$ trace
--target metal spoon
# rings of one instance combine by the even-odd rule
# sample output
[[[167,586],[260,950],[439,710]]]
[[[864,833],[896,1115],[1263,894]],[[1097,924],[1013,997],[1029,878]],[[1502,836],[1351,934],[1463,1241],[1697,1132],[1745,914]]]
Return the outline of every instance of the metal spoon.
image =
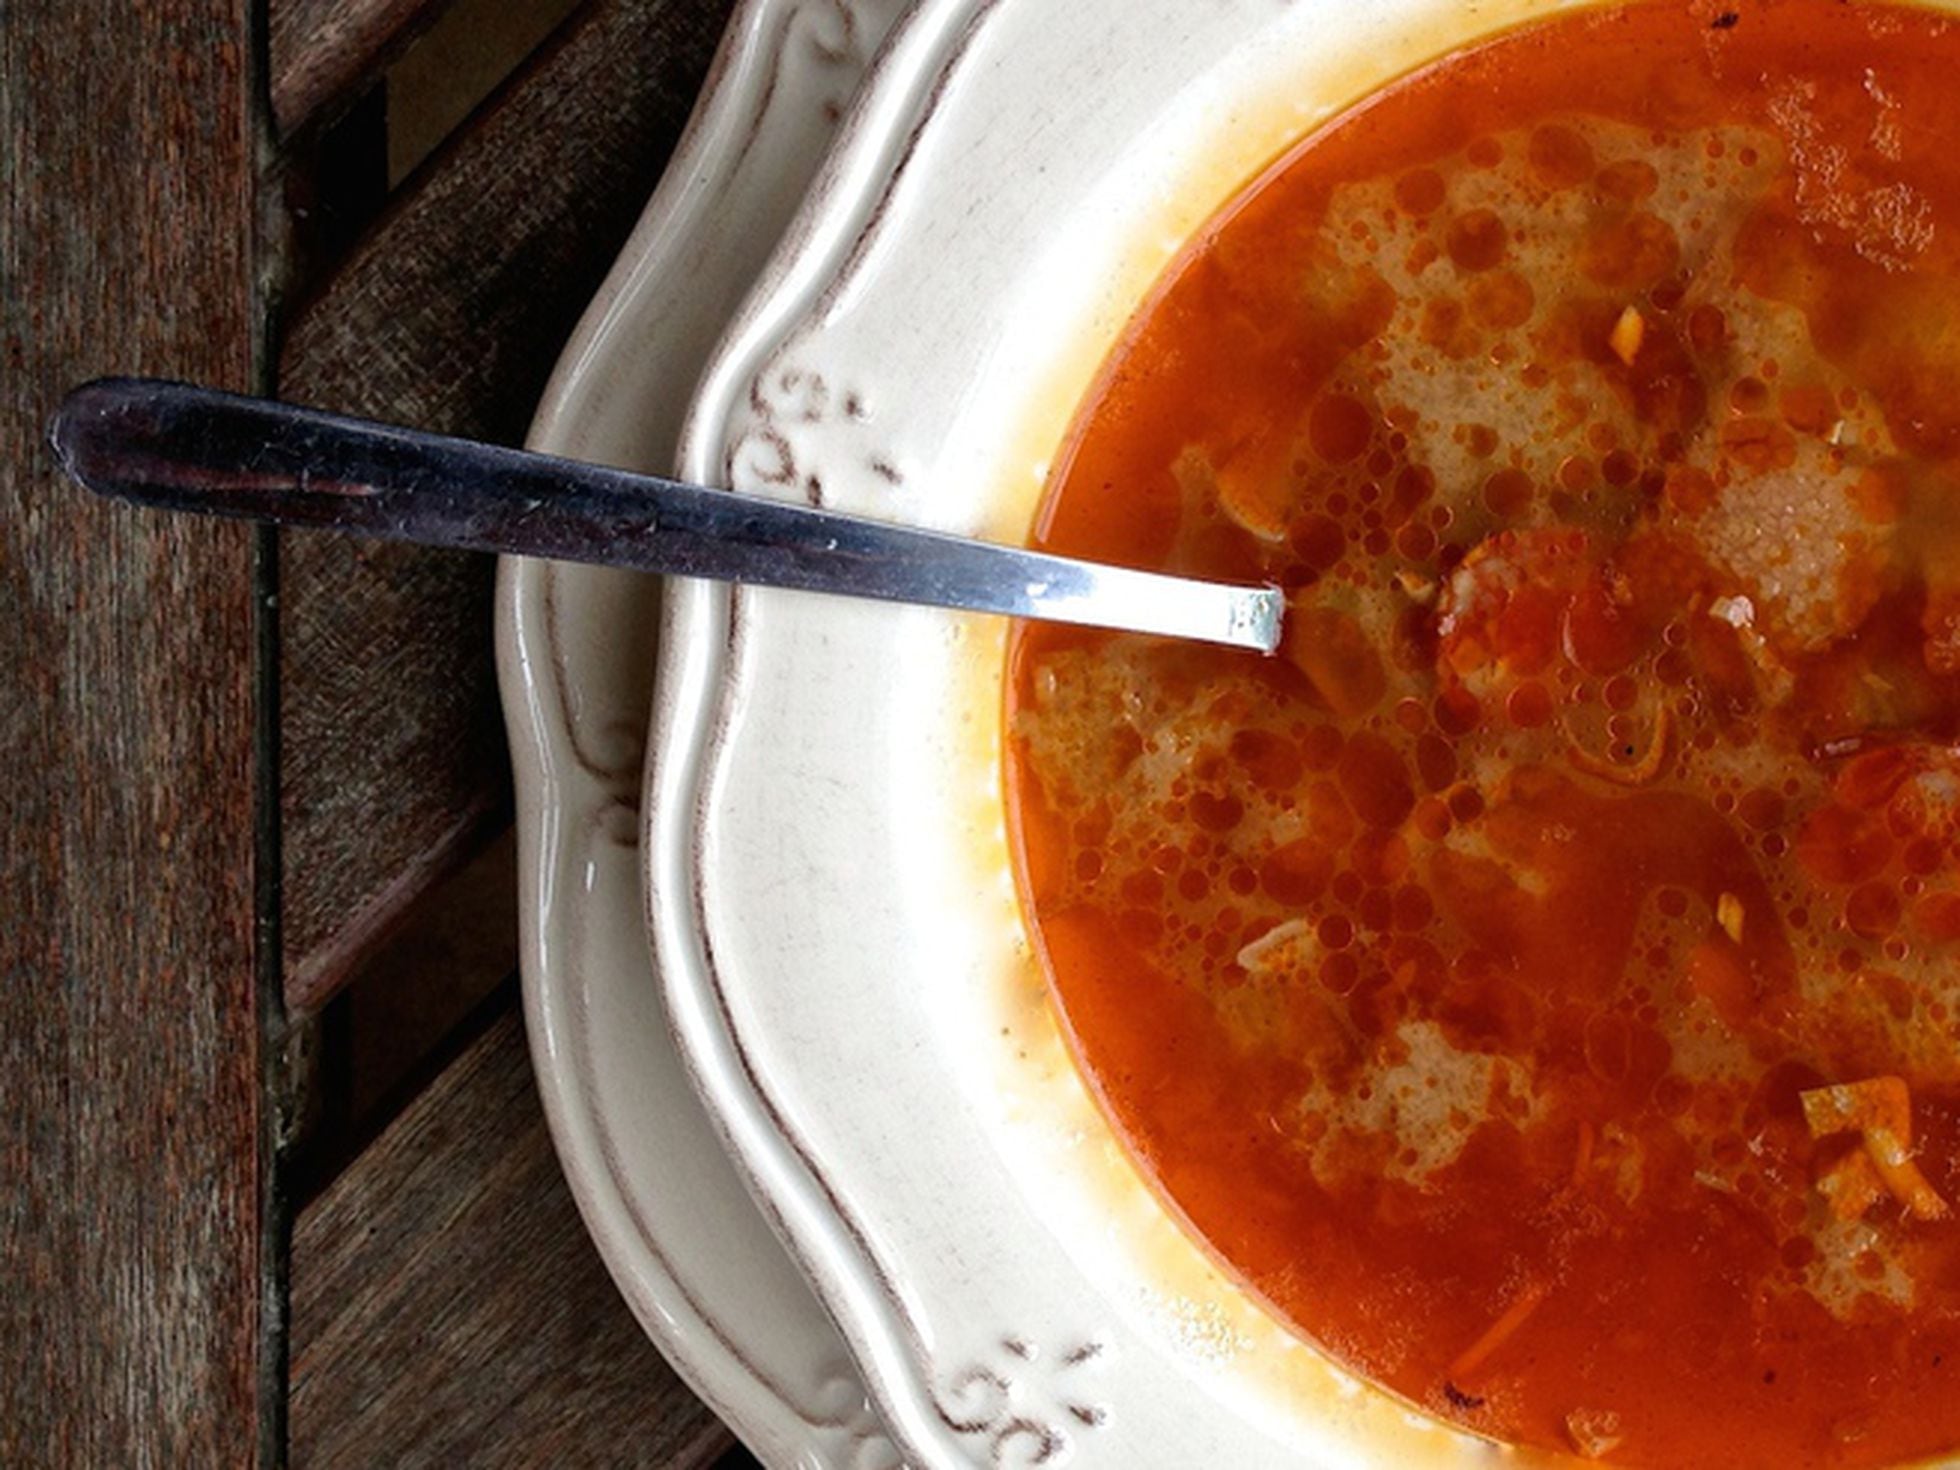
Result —
[[[1278,645],[1284,599],[1277,589],[1211,583],[1074,560],[567,460],[385,425],[161,380],[107,378],[74,389],[54,417],[50,439],[68,474],[92,491],[144,504],[423,543],[994,613],[1189,638],[1271,653]]]

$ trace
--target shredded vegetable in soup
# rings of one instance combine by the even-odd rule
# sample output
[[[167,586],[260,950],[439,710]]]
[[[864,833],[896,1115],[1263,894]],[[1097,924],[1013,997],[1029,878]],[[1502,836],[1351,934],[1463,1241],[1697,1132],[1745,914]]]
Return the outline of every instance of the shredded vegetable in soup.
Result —
[[[1077,630],[1020,628],[1011,655],[1008,780],[1027,904],[1082,1065],[1145,1169],[1210,1248],[1307,1337],[1424,1409],[1493,1438],[1621,1464],[1739,1467],[1890,1464],[1960,1447],[1960,528],[1960,30],[1933,11],[1831,0],[1664,1],[1561,17],[1441,61],[1305,141],[1209,227],[1138,316],[1082,411],[1038,528],[1044,548],[1288,590],[1288,638],[1277,659]]]

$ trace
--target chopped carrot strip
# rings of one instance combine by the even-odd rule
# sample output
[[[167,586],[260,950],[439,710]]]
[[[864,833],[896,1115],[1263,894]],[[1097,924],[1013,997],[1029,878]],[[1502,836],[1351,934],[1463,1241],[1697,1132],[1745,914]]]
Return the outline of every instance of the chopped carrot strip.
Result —
[[[1613,783],[1626,786],[1642,786],[1654,780],[1665,767],[1671,737],[1672,715],[1668,706],[1662,705],[1656,714],[1653,738],[1645,755],[1634,765],[1619,765],[1586,751],[1565,731],[1569,761],[1580,770]]]
[[[1449,1366],[1445,1377],[1455,1382],[1472,1373],[1517,1332],[1542,1303],[1549,1289],[1544,1285],[1535,1283],[1527,1286],[1505,1311]]]
[[[1888,1189],[1914,1217],[1923,1220],[1945,1219],[1950,1213],[1947,1203],[1930,1184],[1899,1140],[1887,1130],[1878,1129],[1865,1132],[1865,1152]]]
[[[1643,316],[1634,306],[1630,305],[1623,309],[1609,336],[1609,345],[1614,353],[1624,364],[1631,366],[1644,341],[1645,325]]]
[[[1808,1128],[1814,1138],[1855,1131],[1861,1135],[1864,1157],[1878,1180],[1914,1217],[1923,1220],[1944,1219],[1951,1213],[1948,1205],[1911,1158],[1910,1094],[1906,1083],[1895,1075],[1807,1090],[1799,1094]],[[1856,1218],[1870,1203],[1851,1209],[1861,1190],[1855,1175],[1848,1175],[1833,1189],[1820,1179],[1819,1187],[1841,1218]]]
[[[1846,1221],[1861,1218],[1886,1192],[1886,1187],[1867,1154],[1860,1148],[1848,1153],[1818,1178],[1817,1187],[1835,1218]]]
[[[1395,580],[1405,595],[1418,605],[1427,606],[1436,600],[1439,588],[1434,581],[1415,572],[1405,569],[1395,573]]]
[[[1909,1145],[1911,1135],[1909,1090],[1906,1083],[1897,1076],[1884,1076],[1807,1090],[1799,1094],[1806,1122],[1813,1139],[1843,1132],[1885,1128]]]
[[[1742,902],[1734,893],[1724,892],[1719,895],[1716,907],[1716,915],[1719,926],[1736,945],[1742,942],[1745,912]]]

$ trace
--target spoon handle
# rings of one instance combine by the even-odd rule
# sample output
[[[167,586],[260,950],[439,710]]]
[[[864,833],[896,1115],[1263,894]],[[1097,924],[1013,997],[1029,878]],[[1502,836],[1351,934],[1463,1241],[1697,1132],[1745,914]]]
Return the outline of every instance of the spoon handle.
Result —
[[[106,377],[71,391],[55,417],[50,438],[68,474],[93,491],[143,504],[450,547],[612,565],[654,572],[996,613],[1196,639],[1271,653],[1277,645],[1283,601],[1277,589],[1204,582],[1063,558],[756,497],[158,380]]]

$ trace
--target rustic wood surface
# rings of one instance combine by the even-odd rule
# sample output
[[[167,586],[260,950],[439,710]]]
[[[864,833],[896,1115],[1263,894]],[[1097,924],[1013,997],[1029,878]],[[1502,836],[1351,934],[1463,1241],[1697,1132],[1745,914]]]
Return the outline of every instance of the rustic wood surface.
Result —
[[[282,131],[292,131],[348,102],[443,9],[448,0],[267,0],[271,100],[276,121]]]
[[[679,1382],[636,1325],[599,1261],[564,1183],[542,1116],[518,1016],[507,1010],[297,1222],[293,1291],[292,1462],[296,1467],[448,1466],[657,1466],[680,1470],[710,1464],[732,1443],[727,1430]]]
[[[513,945],[514,896],[507,837],[450,879],[436,881],[499,825],[505,799],[501,759],[485,780],[473,731],[495,728],[490,666],[467,658],[488,645],[488,563],[414,554],[379,564],[352,545],[285,544],[284,654],[289,984],[301,1005],[316,1006],[350,980],[325,1016],[339,1118],[301,1172],[338,1178],[306,1213],[294,1243],[296,1329],[292,1450],[294,1464],[621,1464],[754,1470],[754,1462],[663,1364],[620,1301],[573,1210],[541,1123],[510,993],[501,994],[501,1018],[378,1138],[352,1154],[428,1066],[426,1048]],[[729,9],[728,0],[620,3],[594,2],[415,179],[364,245],[295,323],[283,362],[285,396],[512,441],[521,437],[549,366],[627,233],[677,137]],[[437,795],[422,811],[466,816],[463,828],[419,849],[366,802],[378,791],[385,803]],[[347,649],[389,648],[382,679],[334,689],[333,639]],[[308,798],[349,779],[363,799],[323,817]],[[377,693],[402,701],[393,713],[362,708]],[[460,735],[417,747],[416,731]],[[430,1322],[445,1323],[432,1358]]]
[[[293,322],[279,364],[283,398],[503,442],[520,440],[556,355],[628,233],[685,121],[726,17],[729,0],[597,0],[580,11],[412,182],[342,270]],[[281,631],[286,991],[295,1008],[315,1008],[338,988],[430,883],[462,863],[507,821],[509,796],[489,637],[492,567],[488,559],[315,536],[282,539]]]
[[[508,788],[491,665],[488,561],[289,538],[98,505],[58,483],[41,438],[60,389],[100,371],[151,372],[264,390],[269,289],[317,275],[377,198],[384,116],[372,84],[448,0],[180,0],[131,8],[90,1],[0,9],[0,570],[0,748],[30,776],[0,789],[0,1140],[10,1180],[0,1195],[0,1466],[281,1464],[323,1464],[753,1465],[658,1357],[620,1301],[571,1205],[539,1113],[509,983],[478,1013],[481,1033],[445,1070],[438,1036],[509,962],[508,843],[462,866],[507,826]],[[380,221],[286,325],[277,382],[286,397],[508,441],[520,438],[552,361],[629,230],[692,106],[731,0],[591,0],[401,191]],[[289,1101],[282,991],[316,1007],[366,961],[325,1038],[354,1071],[343,1170],[308,1209],[293,1245],[298,1331],[287,1403],[284,1195],[296,1170],[273,1146]],[[407,1108],[356,1158],[351,1145],[405,1100]],[[268,151],[267,91],[287,140]]]
[[[0,6],[0,641],[0,746],[10,767],[0,797],[0,1153],[7,1181],[0,1195],[0,1465],[245,1466],[277,1452],[277,1300],[265,1296],[270,1216],[262,1125],[262,991],[256,969],[255,532],[96,504],[60,480],[43,441],[47,420],[65,386],[107,371],[178,374],[245,389],[260,375],[252,6],[245,0],[180,0],[168,6],[75,0]]]

